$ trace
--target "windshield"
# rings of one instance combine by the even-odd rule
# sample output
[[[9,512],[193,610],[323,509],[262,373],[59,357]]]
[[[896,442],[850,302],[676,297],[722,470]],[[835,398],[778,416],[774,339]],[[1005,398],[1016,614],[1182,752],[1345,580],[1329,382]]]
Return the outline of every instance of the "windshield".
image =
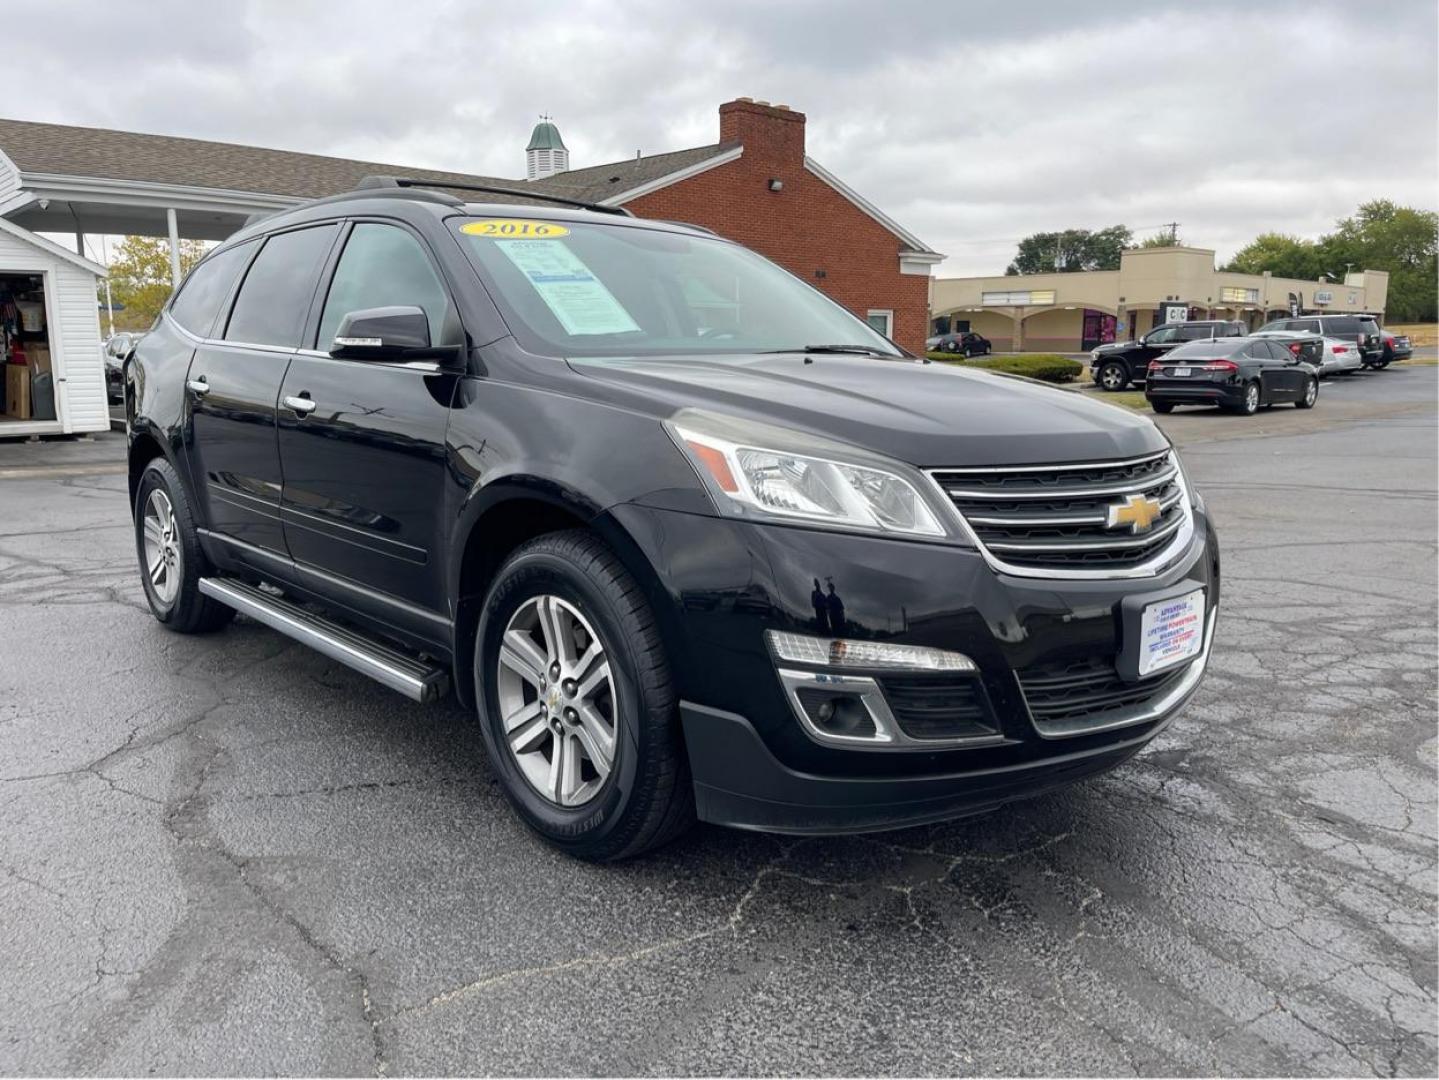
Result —
[[[903,355],[891,342],[822,294],[755,253],[727,241],[629,225],[533,219],[476,218],[455,220],[456,233],[490,288],[511,330],[528,351],[555,356],[631,356],[760,352],[846,345],[891,356]]]

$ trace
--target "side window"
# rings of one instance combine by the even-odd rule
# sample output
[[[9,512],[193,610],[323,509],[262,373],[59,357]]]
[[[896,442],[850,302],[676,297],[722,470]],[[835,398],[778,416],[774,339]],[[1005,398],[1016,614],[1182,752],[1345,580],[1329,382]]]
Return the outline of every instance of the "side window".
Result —
[[[427,316],[432,342],[437,339],[449,307],[448,295],[419,242],[404,229],[386,224],[360,223],[351,232],[335,271],[325,303],[315,347],[327,352],[344,315],[354,311],[385,306],[412,305],[421,307]]]
[[[1208,340],[1213,336],[1214,327],[1206,325],[1188,325],[1178,328],[1178,340],[1183,341]]]
[[[1146,337],[1147,344],[1162,344],[1171,343],[1177,340],[1177,328],[1172,326],[1160,328],[1150,332]]]
[[[1317,320],[1302,320],[1289,323],[1287,329],[1318,334],[1322,332],[1321,326]]]
[[[235,302],[224,336],[225,340],[241,343],[297,347],[321,267],[338,227],[332,224],[277,234],[268,239],[246,275]]]
[[[1287,361],[1290,356],[1288,350],[1277,342],[1269,341],[1262,341],[1257,343],[1262,351],[1258,354],[1273,360]]]
[[[238,273],[253,252],[256,241],[250,241],[213,255],[206,259],[193,269],[182,285],[180,292],[170,306],[170,315],[185,329],[196,336],[204,337],[210,334],[217,315]]]

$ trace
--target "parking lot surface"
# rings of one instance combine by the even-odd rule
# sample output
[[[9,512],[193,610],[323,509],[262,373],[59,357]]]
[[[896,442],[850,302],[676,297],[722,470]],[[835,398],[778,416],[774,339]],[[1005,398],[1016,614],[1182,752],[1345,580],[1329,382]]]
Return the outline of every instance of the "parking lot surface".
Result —
[[[642,862],[595,868],[550,852],[517,823],[490,774],[473,720],[453,704],[423,709],[243,618],[217,637],[176,637],[151,620],[141,594],[124,492],[122,435],[87,442],[0,444],[0,1058],[3,1073],[1041,1073],[1434,1075],[1436,1071],[1436,369],[1405,367],[1328,382],[1312,413],[1279,408],[1248,419],[1195,411],[1163,418],[1217,519],[1224,551],[1224,606],[1210,676],[1189,710],[1135,761],[1100,779],[978,819],[867,838],[792,840],[705,828]]]

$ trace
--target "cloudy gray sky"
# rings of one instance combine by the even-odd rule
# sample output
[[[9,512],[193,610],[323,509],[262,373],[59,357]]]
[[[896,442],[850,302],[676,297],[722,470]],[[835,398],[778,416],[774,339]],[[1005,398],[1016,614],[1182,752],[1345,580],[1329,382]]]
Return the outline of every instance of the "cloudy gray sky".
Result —
[[[1315,236],[1375,196],[1433,209],[1439,200],[1436,146],[1436,5],[1433,0],[1312,0],[1306,3],[1029,0],[1022,4],[857,0],[446,2],[419,0],[320,4],[297,0],[212,3],[187,0],[22,3],[0,0],[6,43],[0,115],[206,138],[504,176],[523,176],[523,147],[538,112],[554,114],[577,167],[716,141],[718,103],[740,95],[789,104],[807,113],[810,154],[947,256],[941,276],[1003,271],[1020,236],[1039,230],[1127,223],[1138,231],[1176,219],[1185,240],[1229,254],[1264,229]]]

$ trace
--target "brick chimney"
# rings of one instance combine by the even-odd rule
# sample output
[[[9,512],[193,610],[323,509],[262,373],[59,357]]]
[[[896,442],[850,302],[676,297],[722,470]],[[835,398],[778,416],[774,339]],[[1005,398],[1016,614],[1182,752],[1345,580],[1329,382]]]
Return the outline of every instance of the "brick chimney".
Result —
[[[725,143],[737,142],[743,144],[745,157],[766,161],[775,165],[801,166],[805,151],[805,115],[784,105],[775,105],[742,97],[722,104],[719,108],[720,122],[720,142]]]

